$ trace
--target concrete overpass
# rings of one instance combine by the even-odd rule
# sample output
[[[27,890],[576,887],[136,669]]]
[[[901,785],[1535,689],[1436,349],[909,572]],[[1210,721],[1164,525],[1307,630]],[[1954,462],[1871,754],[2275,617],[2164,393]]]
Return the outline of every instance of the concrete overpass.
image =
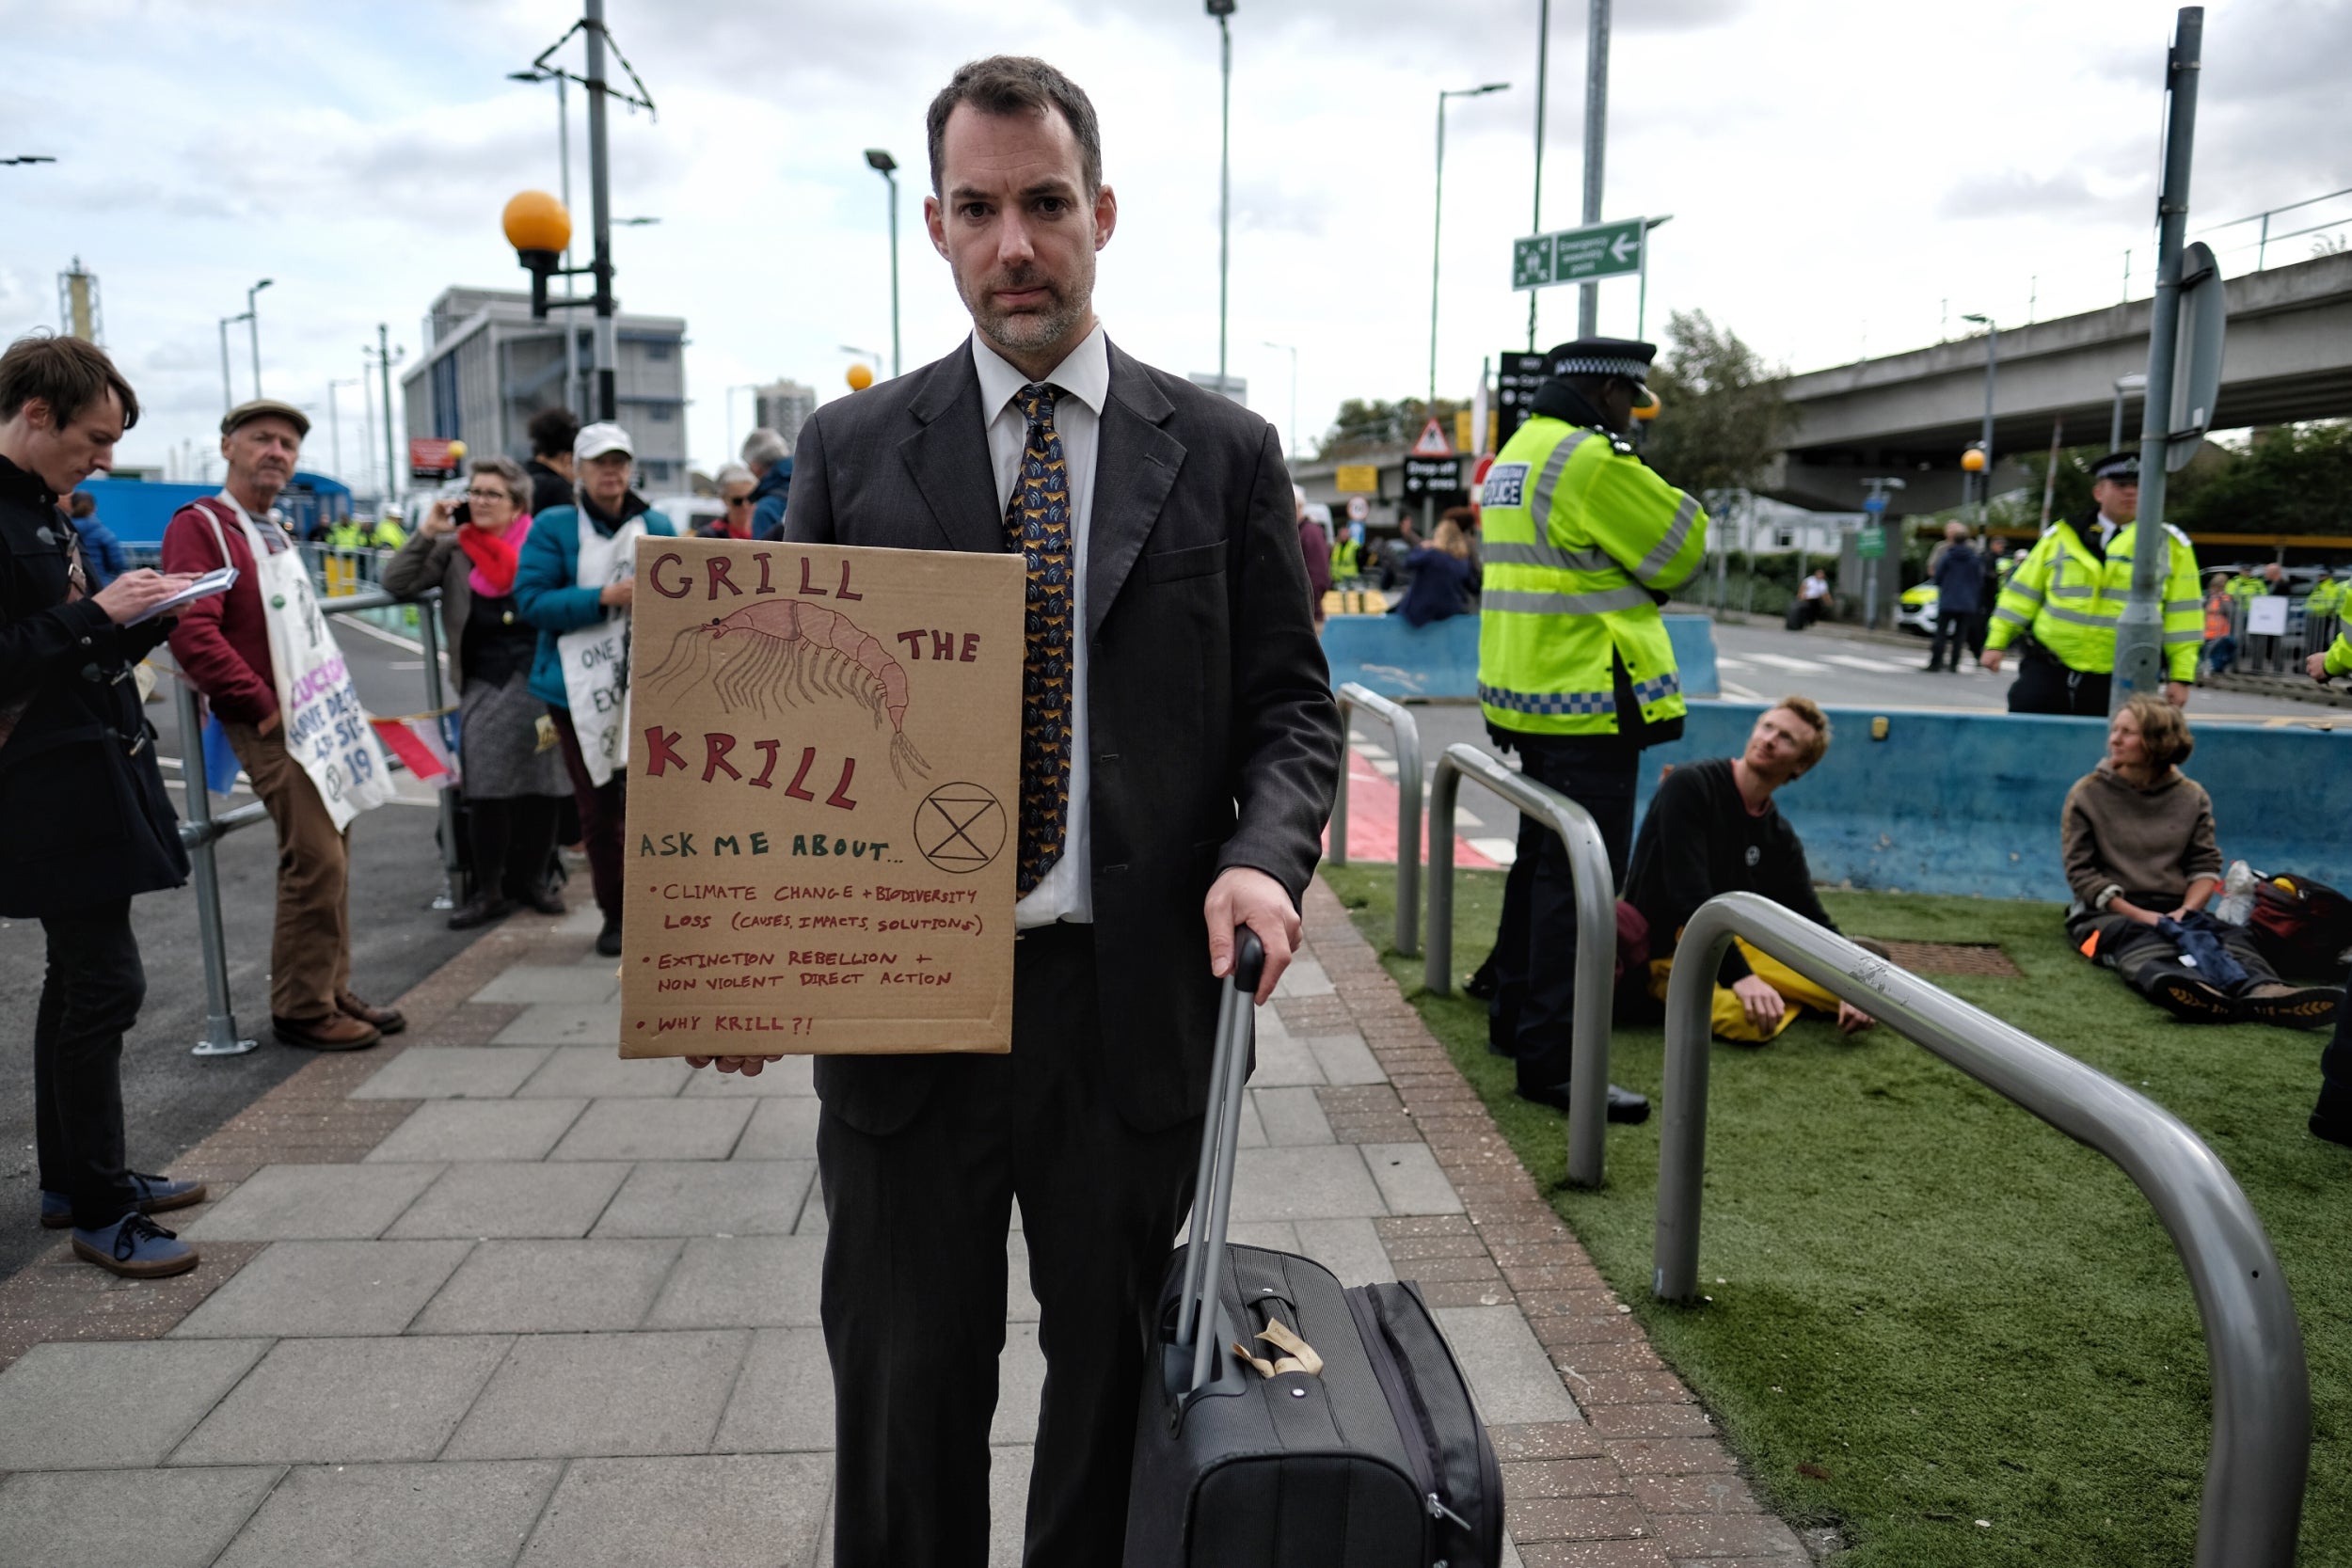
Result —
[[[1909,487],[1891,499],[1894,513],[1923,513],[1950,506],[1962,499],[1960,455],[1981,433],[1986,340],[1978,337],[1794,376],[1786,388],[1801,420],[1766,493],[1815,510],[1852,511],[1865,476],[1900,474]],[[2352,253],[2342,253],[2228,279],[2230,309],[2221,389],[2213,427],[2227,429],[2352,415]],[[2152,299],[2000,331],[1994,431],[1996,458],[2048,450],[2054,419],[2064,419],[2067,445],[2105,444],[2109,428],[2115,379],[2146,370]],[[1996,495],[2027,483],[2014,462],[1999,461],[1994,477]],[[2126,440],[2138,435],[2140,407],[2136,396],[2126,402]]]

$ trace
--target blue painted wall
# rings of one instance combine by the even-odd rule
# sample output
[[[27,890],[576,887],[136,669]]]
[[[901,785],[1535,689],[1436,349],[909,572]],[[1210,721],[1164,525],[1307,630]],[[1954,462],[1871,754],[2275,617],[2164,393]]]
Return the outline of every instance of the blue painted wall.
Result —
[[[1831,708],[1835,741],[1822,762],[1774,798],[1804,840],[1816,879],[1865,888],[2063,901],[2069,897],[2060,864],[2059,820],[2065,793],[2104,755],[2106,724],[2100,720],[1887,709]],[[2213,798],[2221,853],[2266,872],[2296,871],[2352,890],[2352,735],[2216,722],[2196,728],[2196,752],[2185,768]],[[1692,704],[1682,741],[1645,752],[1640,796],[1645,807],[1666,763],[1738,754],[1762,707],[1752,704]],[[1872,717],[1888,719],[1887,739],[1871,739]]]
[[[1334,616],[1327,622],[1323,641],[1334,686],[1353,681],[1392,698],[1474,699],[1477,689],[1479,619],[1476,614],[1461,615],[1416,628],[1393,615]],[[1686,694],[1709,698],[1720,691],[1711,620],[1700,615],[1666,614],[1665,620]]]
[[[94,478],[77,487],[95,498],[98,517],[129,547],[153,550],[159,546],[167,525],[177,511],[197,499],[220,493],[220,483],[200,484]],[[351,493],[347,486],[326,476],[299,470],[278,503],[297,534],[305,534],[323,509],[330,521],[351,515]]]

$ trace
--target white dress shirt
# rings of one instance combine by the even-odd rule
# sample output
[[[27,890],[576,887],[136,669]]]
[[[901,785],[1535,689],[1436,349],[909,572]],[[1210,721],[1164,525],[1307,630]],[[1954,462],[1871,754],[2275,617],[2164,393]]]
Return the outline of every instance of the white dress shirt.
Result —
[[[1087,612],[1087,560],[1099,444],[1099,420],[1108,390],[1109,372],[1105,334],[1100,323],[1043,380],[1057,388],[1054,420],[1067,467],[1071,516],[1073,593],[1071,768],[1065,838],[1060,857],[1015,909],[1016,927],[1026,928],[1060,922],[1091,923]],[[971,340],[1001,515],[1009,507],[1027,436],[1027,420],[1016,398],[1030,379],[991,348],[977,331]]]

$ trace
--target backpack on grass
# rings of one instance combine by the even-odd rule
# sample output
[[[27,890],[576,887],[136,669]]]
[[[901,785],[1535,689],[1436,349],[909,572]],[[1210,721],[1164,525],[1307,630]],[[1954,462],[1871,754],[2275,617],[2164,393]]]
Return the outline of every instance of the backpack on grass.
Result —
[[[2259,948],[2282,975],[2338,978],[2345,968],[2344,951],[2352,945],[2352,901],[2330,886],[2290,872],[2257,880],[2247,927]]]

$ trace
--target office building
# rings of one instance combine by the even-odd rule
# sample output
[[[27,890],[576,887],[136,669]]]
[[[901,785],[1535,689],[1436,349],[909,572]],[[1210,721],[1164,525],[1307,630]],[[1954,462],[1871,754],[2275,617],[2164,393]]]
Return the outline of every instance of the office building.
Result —
[[[802,427],[817,407],[817,395],[814,388],[788,379],[780,380],[755,388],[755,425],[778,431],[788,446],[795,446]]]
[[[552,311],[545,321],[532,319],[527,292],[451,287],[434,301],[425,324],[426,349],[401,372],[407,434],[464,440],[472,454],[502,453],[521,461],[530,455],[527,423],[537,412],[564,403],[565,363],[564,331],[567,325],[578,334],[580,380],[577,412],[586,420],[595,405],[593,318],[585,309]],[[640,488],[650,494],[684,485],[688,475],[683,318],[623,313],[615,317],[617,419],[631,436],[638,457]]]

